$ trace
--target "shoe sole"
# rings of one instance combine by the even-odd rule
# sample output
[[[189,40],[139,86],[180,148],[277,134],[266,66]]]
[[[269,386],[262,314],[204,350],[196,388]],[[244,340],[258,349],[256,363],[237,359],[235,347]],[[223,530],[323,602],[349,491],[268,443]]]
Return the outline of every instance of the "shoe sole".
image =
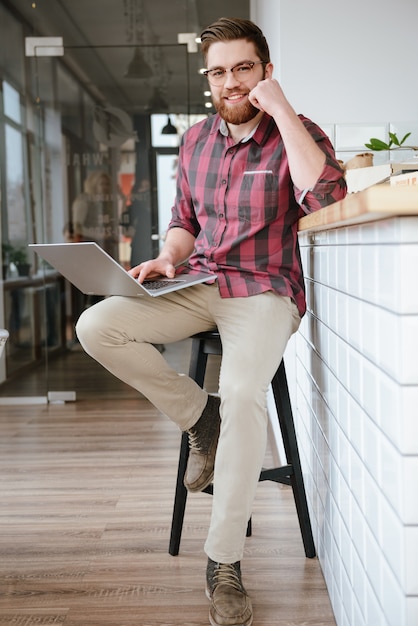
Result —
[[[233,626],[251,626],[253,622],[253,616],[252,616],[245,622],[241,622],[239,625],[238,623]],[[217,622],[213,619],[211,614],[209,611],[209,619],[211,626],[224,626]],[[210,593],[208,587],[206,587],[205,590],[205,594],[208,600],[211,601],[211,598]]]
[[[194,487],[192,488],[189,486],[184,482],[184,485],[189,492],[192,493],[197,493],[202,491],[208,487],[213,481],[214,474],[214,470],[212,472],[204,483],[198,487]]]
[[[251,626],[253,622],[253,618],[251,617],[249,621],[245,622],[241,622],[240,624],[237,623],[233,625],[235,626]],[[224,626],[213,620],[211,615],[209,612],[209,619],[211,626]]]

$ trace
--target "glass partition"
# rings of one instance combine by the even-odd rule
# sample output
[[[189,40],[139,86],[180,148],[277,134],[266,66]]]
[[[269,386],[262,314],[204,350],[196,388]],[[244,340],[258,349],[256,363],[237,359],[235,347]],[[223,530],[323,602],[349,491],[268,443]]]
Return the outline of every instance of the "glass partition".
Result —
[[[197,116],[190,117],[188,98],[188,63],[186,46],[180,45],[168,46],[116,46],[64,48],[64,57],[27,57],[27,91],[12,81],[2,83],[2,116],[5,180],[2,197],[3,305],[4,326],[10,334],[4,353],[6,380],[0,383],[0,400],[17,393],[47,398],[50,392],[77,392],[71,379],[57,376],[54,359],[78,349],[74,328],[81,311],[102,296],[86,296],[28,249],[26,245],[33,242],[44,243],[95,241],[125,267],[157,255],[173,199],[176,158],[181,134]],[[165,99],[167,85],[171,75],[168,66],[161,72],[155,70],[163,58],[169,59],[177,74],[182,74],[184,88],[172,113]],[[17,378],[32,368],[36,369],[35,384],[17,390]],[[145,78],[136,75],[143,61],[150,65],[151,75]],[[161,133],[168,122],[174,126],[174,134]],[[18,262],[18,250],[22,255],[22,263]],[[25,255],[27,268],[21,267]]]

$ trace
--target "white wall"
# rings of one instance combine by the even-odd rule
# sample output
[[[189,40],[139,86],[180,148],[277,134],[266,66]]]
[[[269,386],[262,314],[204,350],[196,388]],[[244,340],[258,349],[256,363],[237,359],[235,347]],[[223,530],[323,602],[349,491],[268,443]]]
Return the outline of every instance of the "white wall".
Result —
[[[251,0],[251,17],[262,29],[268,39],[276,72],[288,98],[299,114],[303,113],[318,123],[365,123],[379,121],[415,121],[418,116],[418,82],[417,78],[418,56],[418,0],[351,0],[343,2],[338,0]]]

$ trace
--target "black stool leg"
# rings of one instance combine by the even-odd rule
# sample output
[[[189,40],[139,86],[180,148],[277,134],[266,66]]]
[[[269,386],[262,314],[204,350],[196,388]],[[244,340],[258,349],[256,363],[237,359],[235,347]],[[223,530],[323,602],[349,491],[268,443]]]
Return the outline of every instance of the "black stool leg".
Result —
[[[292,488],[303,542],[306,556],[310,558],[314,558],[316,554],[306,496],[293,418],[284,363],[283,359],[272,381],[272,387],[276,405],[287,461],[293,468],[290,478]]]
[[[184,485],[183,481],[186,470],[189,453],[188,433],[183,433],[181,439],[181,443],[179,460],[175,496],[172,519],[171,532],[169,546],[169,554],[173,556],[178,555],[179,551],[181,537],[186,504],[187,496],[187,490]]]
[[[188,433],[182,433],[175,496],[172,519],[171,532],[169,546],[169,554],[173,556],[178,556],[182,532],[187,497],[188,493],[183,481],[186,470],[189,453]],[[190,377],[203,387],[208,354],[204,352],[204,339],[193,339],[192,343],[191,358],[189,370]]]

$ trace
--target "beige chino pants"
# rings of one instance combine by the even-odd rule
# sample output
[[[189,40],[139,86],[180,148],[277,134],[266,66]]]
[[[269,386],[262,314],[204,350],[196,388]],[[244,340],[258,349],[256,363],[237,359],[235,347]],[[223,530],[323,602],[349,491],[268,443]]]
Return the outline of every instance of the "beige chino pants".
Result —
[[[195,286],[156,298],[138,298],[110,297],[84,311],[77,324],[77,334],[85,351],[121,380],[138,390],[184,431],[195,424],[206,405],[207,393],[188,377],[173,370],[153,344],[165,344],[181,340],[199,332],[218,328],[221,336],[223,353],[220,371],[219,390],[221,401],[221,430],[215,465],[212,514],[204,552],[216,562],[231,563],[242,559],[247,523],[251,515],[255,492],[266,449],[267,431],[267,389],[280,362],[289,338],[298,328],[300,320],[297,308],[291,299],[269,292],[245,298],[221,298],[216,284]]]

